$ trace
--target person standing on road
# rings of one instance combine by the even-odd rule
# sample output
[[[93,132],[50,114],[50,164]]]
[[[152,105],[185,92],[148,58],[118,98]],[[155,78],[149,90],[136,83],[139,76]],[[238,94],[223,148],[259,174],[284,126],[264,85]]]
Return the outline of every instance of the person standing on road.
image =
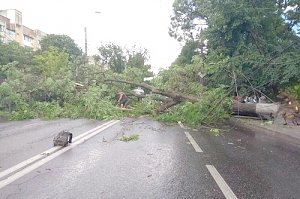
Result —
[[[127,106],[129,101],[127,96],[124,92],[120,91],[117,93],[117,100],[118,106],[119,104],[121,108],[127,108]]]

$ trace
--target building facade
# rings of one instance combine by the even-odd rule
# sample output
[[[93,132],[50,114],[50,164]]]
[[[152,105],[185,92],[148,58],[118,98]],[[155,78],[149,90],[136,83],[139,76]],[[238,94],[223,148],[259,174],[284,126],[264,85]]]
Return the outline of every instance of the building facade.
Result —
[[[0,38],[2,42],[6,43],[12,41],[14,41],[18,43],[22,46],[33,48],[33,50],[41,49],[39,43],[42,38],[47,35],[47,34],[39,30],[34,30],[28,27],[23,25],[22,17],[22,13],[19,11],[15,9],[10,9],[6,10],[0,10]]]

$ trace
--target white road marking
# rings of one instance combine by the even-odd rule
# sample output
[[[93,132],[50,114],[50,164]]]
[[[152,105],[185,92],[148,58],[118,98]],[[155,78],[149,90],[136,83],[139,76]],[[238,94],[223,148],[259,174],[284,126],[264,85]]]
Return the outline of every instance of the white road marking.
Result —
[[[42,153],[35,156],[20,163],[7,169],[0,173],[0,179],[6,176],[23,168],[30,164],[31,164],[45,157],[49,154],[51,154],[59,150],[62,147],[54,147],[50,149],[46,151],[45,151]]]
[[[20,178],[34,170],[58,156],[62,154],[87,140],[96,135],[102,131],[115,124],[119,122],[118,120],[114,120],[106,123],[89,131],[83,134],[87,135],[85,136],[81,136],[82,134],[81,135],[76,137],[75,141],[68,146],[66,147],[54,147],[40,154],[21,163],[0,173],[1,177],[6,176],[14,172],[16,173],[8,177],[0,182],[0,189]],[[41,154],[43,154],[47,156],[42,159],[41,158]],[[45,154],[50,151],[53,154]],[[30,160],[34,160],[34,162],[29,162]],[[91,134],[86,134],[89,132]],[[16,172],[18,170],[20,170],[21,171]],[[62,149],[60,150],[57,149]]]
[[[193,138],[189,133],[190,132],[185,132],[186,135],[190,142],[194,148],[196,152],[203,152],[203,151],[196,142]]]
[[[207,168],[214,179],[223,193],[226,199],[237,199],[236,195],[235,195],[231,189],[222,177],[213,165],[206,165]]]
[[[7,169],[0,173],[0,179],[27,166],[39,160],[44,158],[49,155],[57,151],[62,147],[58,146],[56,147],[54,147],[35,156],[20,163],[8,169]],[[74,142],[79,139],[85,136],[90,133],[95,131],[115,121],[112,120],[90,130],[74,138],[73,141]]]
[[[107,125],[108,125],[112,126],[109,124],[114,123],[116,123],[116,121],[118,122],[118,120],[113,120],[110,121],[105,123],[86,132],[81,134],[73,139],[73,142],[75,142],[83,137],[84,137],[90,133],[95,131]]]

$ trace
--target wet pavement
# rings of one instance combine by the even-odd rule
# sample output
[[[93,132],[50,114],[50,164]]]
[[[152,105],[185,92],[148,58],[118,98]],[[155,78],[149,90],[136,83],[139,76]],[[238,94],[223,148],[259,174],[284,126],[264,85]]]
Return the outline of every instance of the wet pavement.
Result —
[[[282,118],[277,119],[275,122],[264,120],[242,119],[233,118],[232,117],[231,122],[234,126],[238,126],[242,128],[247,129],[250,131],[255,131],[267,134],[272,137],[278,139],[282,141],[283,140],[286,142],[295,146],[300,146],[300,126],[289,123],[287,124],[289,125],[284,125],[283,126],[284,122]]]
[[[55,135],[59,132],[63,130],[68,130],[76,136],[82,132],[86,131],[99,125],[103,123],[103,121],[89,120],[82,119],[78,120],[64,119],[49,121],[34,119],[36,120],[16,121],[4,121],[0,122],[0,171],[4,171],[3,170],[50,148],[53,146],[53,139]]]
[[[242,128],[238,126],[228,126],[224,125],[220,135],[216,136],[210,134],[206,128],[195,131],[181,128],[178,124],[170,125],[164,124],[145,118],[132,119],[128,118],[123,120],[92,138],[66,152],[18,180],[0,190],[0,198],[18,199],[33,198],[118,198],[164,198],[168,199],[181,198],[226,198],[205,166],[213,164],[238,198],[300,198],[300,147],[291,144],[287,141],[267,134]],[[8,130],[15,129],[16,125],[0,123],[0,163],[6,167],[31,156],[51,147],[52,135],[60,125],[66,125],[78,135],[82,132],[101,124],[102,122],[82,120],[64,120],[62,121],[51,121],[50,124],[37,121],[40,125],[33,123],[34,128],[23,132],[30,132],[36,129],[36,133],[30,133],[26,143],[22,145],[23,134]],[[187,130],[204,152],[197,153],[185,135]],[[18,137],[19,148],[15,145],[3,152],[3,144],[13,140],[13,134]],[[139,135],[139,139],[135,141],[123,142],[118,139],[123,135]],[[35,134],[47,131],[44,135],[35,139]],[[18,125],[23,127],[31,124],[21,121]],[[30,149],[30,145],[32,149],[21,152],[21,148]],[[23,153],[15,159],[15,153]]]
[[[216,167],[234,192],[238,198],[259,198],[263,199],[268,198],[293,198],[295,199],[300,197],[300,165],[300,145],[295,146],[294,142],[291,143],[289,139],[282,139],[282,137],[265,131],[261,131],[257,128],[242,128],[244,125],[228,126],[222,134],[218,136],[211,136],[207,131],[205,134],[205,129],[201,132],[190,133],[198,143],[202,146],[203,150],[208,152],[208,161]]]

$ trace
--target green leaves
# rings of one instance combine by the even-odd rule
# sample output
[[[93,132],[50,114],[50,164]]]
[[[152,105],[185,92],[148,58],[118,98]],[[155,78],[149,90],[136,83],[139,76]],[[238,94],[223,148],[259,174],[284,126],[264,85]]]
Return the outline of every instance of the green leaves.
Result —
[[[102,65],[105,65],[114,72],[118,73],[122,73],[125,69],[126,62],[126,58],[123,51],[121,47],[115,44],[111,43],[108,43],[110,44],[103,45],[98,48],[100,55],[100,60]]]
[[[209,125],[213,125],[221,122],[228,118],[229,116],[231,106],[231,102],[230,98],[226,96],[225,89],[219,88],[203,93],[203,97],[200,101],[195,103],[187,102],[181,104],[175,107],[170,111],[159,116],[158,118],[163,121],[168,122],[174,122],[181,121],[189,126],[193,127],[197,127],[204,124]]]
[[[253,86],[264,92],[271,93],[299,81],[299,59],[294,58],[300,54],[299,44],[299,35],[295,36],[296,25],[299,21],[298,17],[300,5],[298,1],[278,1],[274,0],[256,1],[245,1],[247,0],[235,1],[231,0],[227,1],[182,0],[176,0],[173,6],[174,10],[174,16],[171,23],[172,30],[177,32],[172,34],[176,39],[178,35],[188,34],[192,32],[193,36],[201,34],[201,37],[194,37],[194,40],[198,40],[207,41],[208,52],[205,56],[205,61],[204,66],[209,77],[208,85],[214,87],[220,84],[233,85],[233,76],[232,71],[235,71],[238,85],[242,87],[244,85]],[[208,26],[204,31],[197,30],[197,19],[204,19]],[[186,24],[193,24],[189,26]]]
[[[19,45],[18,43],[14,42],[10,42],[6,44],[0,44],[0,65],[6,65],[13,62],[17,62],[20,68],[21,66],[27,65],[31,63],[31,59],[33,55],[33,53],[32,49],[26,48]]]
[[[178,57],[175,61],[175,64],[181,65],[183,66],[187,64],[191,64],[193,59],[193,55],[194,57],[197,53],[196,51],[198,47],[198,42],[196,41],[188,41],[183,47],[181,51],[181,52]]]
[[[50,34],[44,37],[43,37],[40,43],[42,51],[47,51],[51,48],[56,48],[63,52],[68,54],[69,58],[72,58],[77,57],[82,55],[82,51],[81,50],[74,41],[73,39],[66,35],[60,35]]]
[[[110,91],[105,86],[101,88],[99,87],[90,87],[88,91],[84,94],[78,103],[79,104],[83,114],[82,115],[87,118],[98,119],[110,119],[117,118],[121,116],[121,112],[120,111],[113,103],[108,96],[110,96],[106,93]]]
[[[55,77],[60,76],[66,73],[70,70],[70,65],[68,55],[67,53],[60,51],[57,48],[53,47],[49,47],[47,51],[45,51],[40,54],[35,56],[34,59],[34,63],[35,67],[33,70],[36,72],[40,73],[46,77]]]

